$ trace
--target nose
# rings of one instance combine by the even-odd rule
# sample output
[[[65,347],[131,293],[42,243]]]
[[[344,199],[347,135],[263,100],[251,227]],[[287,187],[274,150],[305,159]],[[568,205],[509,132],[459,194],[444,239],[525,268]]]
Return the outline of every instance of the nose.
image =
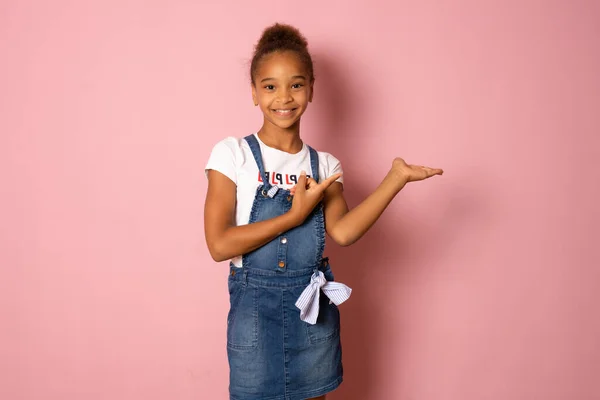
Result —
[[[293,99],[291,91],[289,88],[282,88],[279,92],[279,98],[281,102],[286,103],[293,101]]]

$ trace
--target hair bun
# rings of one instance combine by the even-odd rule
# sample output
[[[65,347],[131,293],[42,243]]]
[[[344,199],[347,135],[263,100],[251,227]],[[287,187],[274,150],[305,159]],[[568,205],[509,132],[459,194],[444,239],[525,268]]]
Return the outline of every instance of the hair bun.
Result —
[[[277,23],[265,29],[259,41],[256,46],[257,50],[272,48],[276,48],[297,46],[300,49],[307,49],[308,45],[307,41],[297,28],[284,24]]]
[[[261,59],[267,55],[276,52],[291,51],[297,54],[306,68],[308,74],[311,81],[314,81],[314,74],[312,58],[308,50],[308,43],[306,39],[297,28],[287,24],[276,23],[270,26],[265,29],[256,45],[250,68],[251,83],[255,83],[254,78]]]

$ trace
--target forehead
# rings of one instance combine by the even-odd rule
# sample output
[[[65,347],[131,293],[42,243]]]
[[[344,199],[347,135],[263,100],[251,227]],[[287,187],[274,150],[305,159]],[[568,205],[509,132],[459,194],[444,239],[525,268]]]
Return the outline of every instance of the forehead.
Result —
[[[284,52],[276,52],[266,55],[261,61],[256,71],[256,78],[260,79],[273,78],[286,78],[301,75],[308,77],[308,73],[306,67],[297,54],[291,51],[286,51]]]

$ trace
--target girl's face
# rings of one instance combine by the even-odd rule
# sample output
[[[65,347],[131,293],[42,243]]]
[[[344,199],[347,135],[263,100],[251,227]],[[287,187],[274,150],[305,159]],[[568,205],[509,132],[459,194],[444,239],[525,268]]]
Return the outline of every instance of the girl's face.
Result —
[[[283,129],[287,129],[296,125],[312,99],[313,91],[313,84],[306,68],[294,52],[287,51],[285,52],[276,52],[268,55],[262,59],[256,71],[252,88],[252,96],[255,104],[258,104],[264,114],[265,122]]]

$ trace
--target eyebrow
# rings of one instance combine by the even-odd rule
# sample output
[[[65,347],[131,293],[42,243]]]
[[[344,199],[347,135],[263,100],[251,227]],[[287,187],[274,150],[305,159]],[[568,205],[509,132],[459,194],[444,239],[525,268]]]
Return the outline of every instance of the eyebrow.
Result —
[[[306,77],[302,75],[295,75],[297,76],[293,76],[292,79],[301,79],[306,80]],[[266,81],[273,80],[277,80],[274,78],[265,78],[261,80],[261,84],[262,83]]]

